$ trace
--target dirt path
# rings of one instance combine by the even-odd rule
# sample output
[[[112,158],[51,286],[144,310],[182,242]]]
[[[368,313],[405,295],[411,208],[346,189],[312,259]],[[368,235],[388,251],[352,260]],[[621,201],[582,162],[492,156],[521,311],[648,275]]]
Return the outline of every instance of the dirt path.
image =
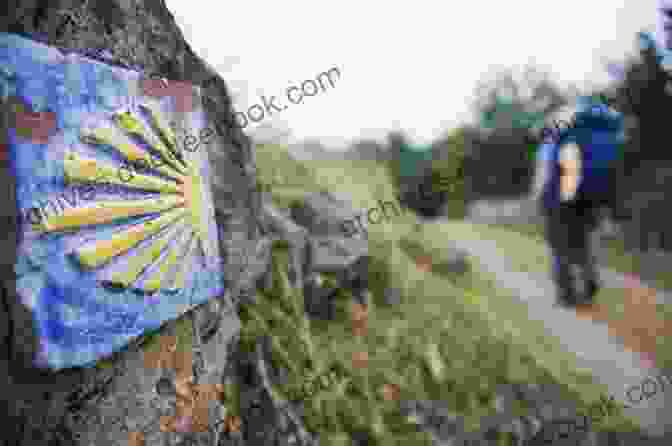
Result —
[[[505,251],[496,241],[480,236],[477,226],[473,231],[459,230],[460,237],[451,238],[451,242],[458,248],[466,251],[479,262],[484,270],[493,274],[499,284],[512,292],[529,306],[528,317],[542,321],[549,335],[555,335],[566,349],[576,354],[578,366],[590,370],[597,381],[607,386],[614,399],[630,407],[624,410],[625,415],[639,420],[643,430],[650,435],[656,436],[672,432],[672,372],[666,371],[667,380],[656,367],[653,352],[656,340],[672,334],[672,327],[656,314],[656,302],[670,302],[670,294],[657,291],[646,286],[634,278],[606,269],[601,269],[601,277],[605,287],[628,288],[632,291],[626,294],[624,317],[616,319],[608,317],[605,308],[598,305],[591,309],[578,312],[553,306],[554,300],[554,286],[548,274],[516,271]],[[652,386],[656,386],[656,393],[635,403],[629,401],[626,392],[634,387],[630,394],[635,402],[641,393],[641,384],[646,381],[647,394],[652,392]],[[465,232],[472,232],[474,237],[462,237]],[[452,221],[438,224],[453,225]]]

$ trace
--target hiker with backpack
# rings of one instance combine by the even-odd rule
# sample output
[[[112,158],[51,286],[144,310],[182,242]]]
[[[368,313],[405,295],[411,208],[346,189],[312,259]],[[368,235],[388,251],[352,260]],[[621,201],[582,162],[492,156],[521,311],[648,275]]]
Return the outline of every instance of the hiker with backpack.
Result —
[[[574,115],[569,117],[573,125],[558,132],[555,138],[543,140],[538,153],[536,176],[533,189],[533,198],[537,199],[546,224],[545,234],[553,260],[553,276],[557,291],[557,305],[564,306],[590,305],[600,288],[596,264],[591,248],[591,234],[598,226],[603,207],[614,209],[616,194],[615,162],[620,155],[620,148],[623,141],[623,120],[621,114],[611,109],[607,105],[589,97],[580,97],[575,108],[564,108],[556,118],[566,118],[568,113]],[[574,277],[573,268],[578,269],[578,277]],[[576,278],[584,285],[579,287]]]

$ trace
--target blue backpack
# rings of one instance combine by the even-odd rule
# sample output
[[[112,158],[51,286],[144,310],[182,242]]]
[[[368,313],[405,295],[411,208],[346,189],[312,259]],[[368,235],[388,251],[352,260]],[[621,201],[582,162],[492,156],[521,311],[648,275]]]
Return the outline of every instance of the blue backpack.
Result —
[[[561,172],[558,159],[561,150],[566,144],[575,143],[581,150],[581,181],[575,196],[572,202],[580,202],[592,206],[611,204],[615,193],[615,185],[616,163],[622,155],[622,144],[624,140],[622,115],[611,110],[603,104],[595,104],[585,100],[580,104],[572,127],[561,132],[556,142],[549,147],[547,145],[550,177],[544,190],[544,203],[547,208],[555,207],[560,204],[559,189]]]

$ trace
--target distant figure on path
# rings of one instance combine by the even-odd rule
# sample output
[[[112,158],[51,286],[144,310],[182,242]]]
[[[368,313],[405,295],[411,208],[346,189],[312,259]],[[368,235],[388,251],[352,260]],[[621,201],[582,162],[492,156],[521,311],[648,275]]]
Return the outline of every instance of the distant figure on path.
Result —
[[[620,147],[623,140],[623,120],[620,114],[590,97],[580,97],[576,106],[563,109],[560,114],[556,119],[571,120],[576,124],[559,132],[558,137],[544,142],[538,151],[537,168],[532,197],[538,200],[546,222],[546,237],[553,259],[553,276],[557,289],[556,303],[563,306],[591,304],[600,287],[595,261],[590,245],[590,235],[599,224],[601,208],[608,207],[612,209],[615,202],[615,175],[614,162],[620,155]],[[574,266],[583,285],[580,289],[573,273]]]

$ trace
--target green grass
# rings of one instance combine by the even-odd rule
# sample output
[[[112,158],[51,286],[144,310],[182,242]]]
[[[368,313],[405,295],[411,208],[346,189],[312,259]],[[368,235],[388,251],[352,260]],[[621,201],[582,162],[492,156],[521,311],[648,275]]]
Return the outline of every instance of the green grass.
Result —
[[[592,395],[596,401],[599,392],[588,375],[575,372],[568,363],[572,358],[542,365],[530,352],[520,333],[517,338],[503,325],[511,325],[508,316],[516,313],[516,309],[500,314],[504,306],[495,307],[505,296],[479,272],[451,281],[437,275],[417,272],[414,279],[403,286],[403,304],[393,308],[381,306],[379,295],[374,295],[368,336],[361,338],[352,337],[348,309],[353,297],[343,289],[337,297],[337,314],[334,321],[309,321],[302,310],[302,296],[290,288],[286,273],[286,250],[275,248],[273,262],[276,279],[272,290],[259,291],[257,303],[242,310],[244,348],[252,350],[256,337],[272,333],[275,364],[288,368],[291,382],[275,391],[286,398],[303,400],[306,406],[305,421],[310,429],[321,433],[325,445],[337,444],[355,431],[366,430],[373,436],[376,444],[428,444],[429,438],[417,433],[412,420],[401,416],[398,405],[384,400],[380,392],[385,383],[400,385],[402,399],[446,400],[455,414],[463,416],[468,430],[477,430],[481,417],[494,414],[495,387],[500,383],[560,383],[565,389],[566,398],[585,410]],[[400,250],[389,245],[380,247],[373,255],[380,262],[380,254],[392,255],[401,262],[398,267],[413,271],[413,263]],[[634,426],[615,414],[603,421],[602,429],[633,430]],[[365,369],[352,368],[351,358],[354,351],[368,351],[370,365]],[[574,390],[555,378],[548,370],[549,365],[556,369],[567,368]],[[311,389],[299,392],[319,377],[328,376],[333,372],[322,390]],[[539,351],[560,350],[541,335],[535,338]],[[513,408],[513,414],[524,416],[527,408],[520,405]],[[479,296],[499,293],[486,301]]]
[[[604,247],[603,251],[604,253],[605,264],[615,270],[624,273],[630,273],[639,275],[641,271],[645,268],[641,257],[634,253],[627,251],[622,240],[617,239],[607,240],[602,242]],[[656,274],[651,281],[653,286],[666,290],[672,290],[672,275],[667,271],[663,271]]]
[[[492,237],[509,254],[514,268],[530,271],[548,271],[548,260],[536,228],[523,235],[507,228],[479,227],[462,223],[419,225],[412,213],[407,212],[393,220],[369,227],[371,309],[368,336],[361,338],[352,336],[349,311],[352,296],[344,289],[337,295],[337,312],[335,321],[309,321],[303,312],[303,296],[288,285],[286,248],[276,245],[273,251],[274,282],[271,290],[258,290],[258,303],[241,308],[241,348],[252,350],[257,336],[272,334],[274,363],[290,369],[290,383],[273,391],[288,398],[304,400],[306,409],[304,420],[312,431],[321,433],[323,445],[349,445],[352,432],[367,430],[379,445],[430,445],[429,436],[418,432],[412,420],[400,416],[398,403],[385,401],[379,391],[385,383],[400,385],[402,399],[443,399],[462,417],[468,430],[478,430],[480,417],[494,413],[493,396],[498,383],[555,383],[561,386],[568,401],[575,401],[580,411],[606,393],[606,387],[595,383],[590,373],[577,367],[574,354],[565,351],[554,336],[547,336],[542,322],[527,319],[525,305],[497,286],[473,258],[470,271],[460,276],[441,269],[445,241],[453,237]],[[313,162],[303,165],[292,160],[281,146],[264,146],[256,152],[260,183],[270,184],[273,201],[278,207],[288,207],[308,192],[331,190],[349,193],[355,208],[373,207],[377,199],[396,200],[385,168],[369,161]],[[596,430],[629,431],[636,427],[618,412],[602,420]],[[186,316],[177,321],[178,348],[191,349],[191,319]],[[387,286],[401,289],[402,304],[391,307],[383,305],[382,296]],[[418,270],[411,258],[418,255],[431,255],[435,265],[433,274]],[[228,382],[229,412],[239,416],[240,412],[236,385]],[[356,350],[369,353],[369,367],[362,369],[352,368],[351,357]],[[148,352],[158,348],[157,333],[151,334],[143,347]],[[517,405],[513,413],[524,416],[527,408]]]
[[[369,276],[373,298],[368,335],[364,338],[352,337],[347,309],[352,297],[345,291],[340,291],[336,321],[310,321],[297,310],[302,299],[276,284],[273,292],[264,294],[260,304],[251,309],[253,316],[245,315],[248,337],[273,332],[279,361],[294,362],[294,388],[303,386],[301,376],[315,376],[330,370],[338,371],[335,382],[348,383],[341,391],[327,390],[307,400],[309,427],[324,434],[326,444],[345,444],[350,432],[361,429],[369,430],[380,444],[425,444],[428,438],[413,432],[412,421],[400,418],[397,406],[381,399],[380,388],[385,382],[400,385],[403,399],[444,399],[463,417],[468,431],[477,429],[481,417],[493,413],[494,386],[503,383],[556,383],[564,387],[567,399],[584,408],[606,393],[606,387],[595,383],[588,372],[577,367],[574,354],[564,351],[558,340],[546,334],[542,321],[528,321],[524,305],[497,287],[492,277],[485,276],[476,262],[465,276],[456,276],[440,269],[435,274],[418,270],[410,257],[430,254],[438,265],[445,254],[441,247],[445,240],[469,232],[473,236],[484,236],[468,225],[426,225],[422,231],[412,213],[408,212],[390,221],[369,227],[369,250],[372,257]],[[355,208],[374,206],[376,199],[395,200],[385,168],[372,161],[307,162],[311,174],[306,176],[305,192],[325,189],[349,193]],[[514,242],[528,244],[519,264],[535,271],[539,265],[528,265],[546,259],[536,240],[519,236]],[[598,430],[632,430],[635,426],[618,414],[604,419]],[[382,294],[387,286],[401,289],[402,304],[392,307],[382,306]],[[352,368],[350,358],[355,350],[368,350],[370,367],[362,370]],[[257,156],[258,167],[262,173],[268,163],[274,163],[274,170],[283,169],[276,153],[272,159],[267,152]],[[510,232],[503,230],[498,236],[511,239]],[[300,193],[292,189],[291,199],[300,199]],[[281,196],[283,188],[277,188],[272,194]],[[520,406],[516,411],[522,416],[526,409]],[[281,271],[283,260],[274,260]]]

